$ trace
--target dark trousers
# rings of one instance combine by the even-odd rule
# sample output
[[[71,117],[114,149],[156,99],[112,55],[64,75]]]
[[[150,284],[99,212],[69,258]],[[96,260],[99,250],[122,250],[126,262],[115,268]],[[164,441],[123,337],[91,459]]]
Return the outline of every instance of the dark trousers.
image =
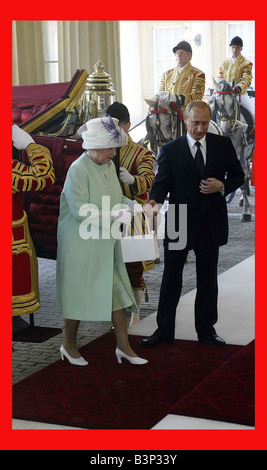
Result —
[[[196,258],[196,267],[197,289],[195,301],[195,327],[198,337],[204,336],[215,332],[213,325],[217,322],[218,316],[217,308],[218,296],[217,269],[219,251],[219,247],[212,240],[210,234],[209,225],[204,215],[197,240],[193,248]],[[182,287],[182,281],[184,265],[188,254],[189,249],[179,250],[168,250],[168,244],[165,240],[164,263],[164,269],[160,292],[160,296],[158,308],[157,319],[158,328],[155,333],[163,339],[173,339],[175,331],[175,321],[176,311],[180,298]]]

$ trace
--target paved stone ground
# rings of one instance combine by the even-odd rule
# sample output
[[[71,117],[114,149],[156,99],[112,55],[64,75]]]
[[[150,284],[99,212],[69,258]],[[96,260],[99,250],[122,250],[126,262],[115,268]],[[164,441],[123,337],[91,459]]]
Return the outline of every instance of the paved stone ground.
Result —
[[[19,381],[53,362],[59,359],[59,348],[63,341],[64,335],[64,320],[62,314],[56,310],[55,293],[55,280],[56,276],[55,261],[39,259],[39,280],[41,303],[41,308],[34,314],[35,326],[62,328],[62,333],[42,343],[35,343],[13,342],[13,384]],[[254,187],[249,198],[251,206],[252,221],[241,223],[242,208],[237,205],[241,193],[238,191],[232,203],[228,206],[229,218],[229,243],[225,246],[221,247],[218,272],[220,274],[254,254],[255,218],[255,200]],[[157,310],[158,299],[163,267],[163,249],[161,240],[160,247],[160,263],[155,265],[155,269],[145,273],[145,279],[149,296],[149,302],[143,301],[141,308],[141,319]],[[110,330],[112,322],[82,322],[79,331],[79,347],[95,339]],[[182,295],[195,288],[195,270],[194,253],[190,251],[184,271],[184,283]],[[27,314],[23,319],[29,321]]]

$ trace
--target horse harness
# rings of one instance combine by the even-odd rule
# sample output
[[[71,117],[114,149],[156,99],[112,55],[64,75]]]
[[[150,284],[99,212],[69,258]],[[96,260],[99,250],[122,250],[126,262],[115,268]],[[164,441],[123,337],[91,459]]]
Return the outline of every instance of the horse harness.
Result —
[[[226,91],[217,91],[215,92],[219,95],[223,95],[222,98],[222,103],[221,110],[218,110],[218,107],[216,107],[216,102],[217,98],[215,99],[214,104],[214,109],[217,113],[221,121],[226,121],[230,120],[233,125],[231,128],[231,134],[227,134],[230,136],[233,133],[236,126],[238,120],[240,120],[240,107],[236,99],[235,98],[233,99],[234,107],[234,120],[227,112],[225,108],[224,94],[225,95],[231,95],[233,94],[233,90],[228,90]],[[247,140],[244,133],[243,138],[244,145],[241,150],[240,161],[240,162],[243,168],[244,154],[244,146],[247,146],[248,144]],[[241,101],[241,97],[239,94],[239,101]]]
[[[237,122],[240,118],[240,108],[235,98],[233,99],[234,107],[233,112],[234,116],[234,120],[227,112],[225,108],[225,104],[224,95],[231,95],[233,94],[233,90],[229,90],[227,91],[217,91],[215,92],[219,95],[223,95],[222,98],[222,105],[220,111],[216,106],[217,102],[217,98],[215,99],[214,104],[214,109],[215,111],[218,115],[221,121],[232,121],[230,122],[234,124],[231,128],[231,132],[233,132],[236,126]],[[240,99],[240,94],[239,96],[239,101]]]
[[[149,113],[156,116],[155,123],[155,141],[165,143],[170,142],[164,135],[161,129],[161,125],[160,114],[164,113],[170,115],[171,127],[171,140],[173,140],[183,133],[183,116],[181,111],[177,103],[173,102],[170,103],[170,111],[166,108],[160,109],[158,107],[158,102],[157,102],[154,110],[150,110]],[[180,133],[178,133],[177,119],[179,118],[180,125]]]

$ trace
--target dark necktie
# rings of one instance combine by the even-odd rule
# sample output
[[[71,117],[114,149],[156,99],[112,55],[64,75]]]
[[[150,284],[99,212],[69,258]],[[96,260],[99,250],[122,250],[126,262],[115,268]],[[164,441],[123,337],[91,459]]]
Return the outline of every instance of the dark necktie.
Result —
[[[200,173],[202,178],[205,178],[205,168],[203,156],[202,152],[200,148],[201,145],[199,141],[196,141],[195,144],[197,148],[197,151],[195,155],[195,161],[198,169]]]

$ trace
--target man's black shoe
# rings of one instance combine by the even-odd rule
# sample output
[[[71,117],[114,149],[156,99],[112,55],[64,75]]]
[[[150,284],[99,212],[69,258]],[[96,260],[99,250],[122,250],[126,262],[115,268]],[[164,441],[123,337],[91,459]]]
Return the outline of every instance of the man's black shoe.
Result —
[[[226,345],[225,341],[221,338],[220,338],[216,333],[205,336],[200,336],[198,339],[199,342],[207,344],[215,345],[220,346],[224,346]]]
[[[159,335],[153,334],[152,335],[148,337],[141,340],[140,341],[140,345],[152,347],[153,346],[155,346],[161,343],[170,344],[174,343],[173,342],[173,339],[163,339],[158,336]]]

